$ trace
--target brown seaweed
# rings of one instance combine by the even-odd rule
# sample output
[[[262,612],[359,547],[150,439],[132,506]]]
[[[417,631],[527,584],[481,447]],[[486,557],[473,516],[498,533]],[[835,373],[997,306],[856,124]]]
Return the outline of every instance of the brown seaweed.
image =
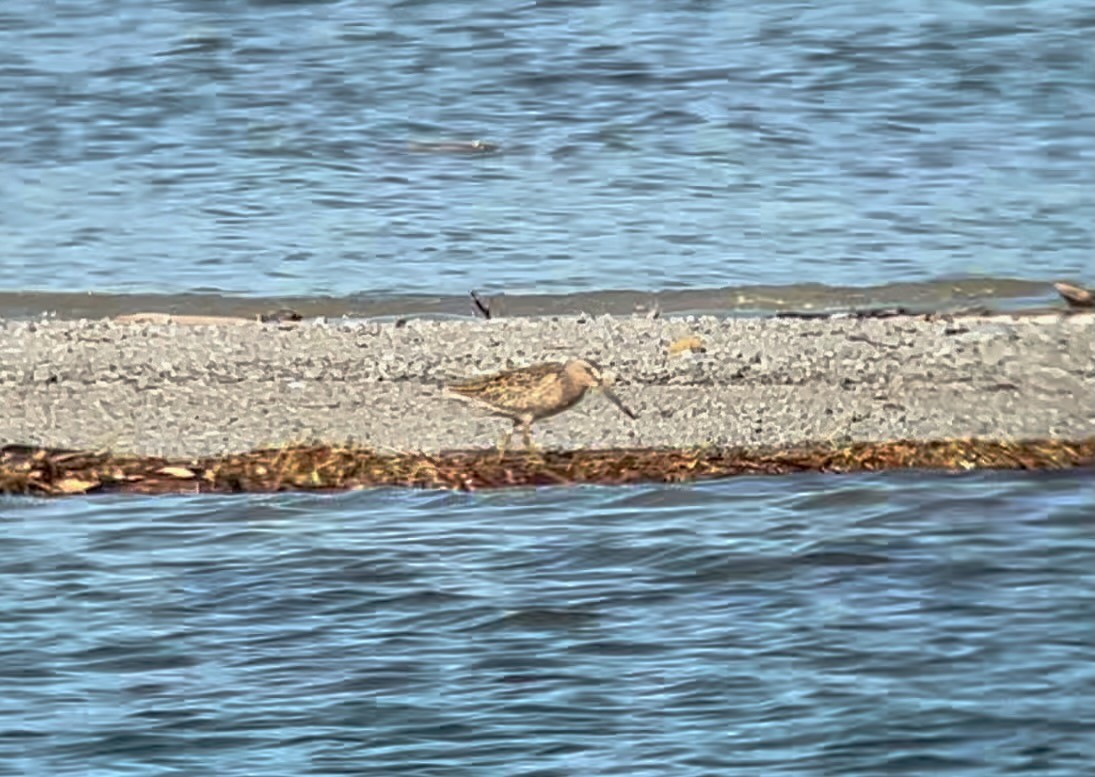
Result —
[[[10,445],[0,449],[0,493],[52,496],[104,492],[141,493],[145,494],[267,492],[294,490],[345,490],[387,486],[469,490],[521,486],[589,484],[615,485],[648,482],[681,482],[745,474],[774,475],[801,472],[853,473],[916,468],[955,472],[979,469],[1024,470],[1064,469],[1095,466],[1095,437],[1077,441],[1053,440],[1002,441],[971,439],[920,441],[861,442],[838,445],[824,443],[783,448],[733,448],[586,450],[509,455],[500,459],[493,450],[453,451],[433,455],[422,453],[382,453],[366,448],[313,444],[194,459],[169,459]]]

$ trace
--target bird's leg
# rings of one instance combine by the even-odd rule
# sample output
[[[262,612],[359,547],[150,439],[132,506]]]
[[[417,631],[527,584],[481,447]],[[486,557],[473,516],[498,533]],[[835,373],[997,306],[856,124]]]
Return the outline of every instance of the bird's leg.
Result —
[[[516,420],[513,423],[513,427],[504,434],[500,440],[498,446],[498,457],[500,462],[504,458],[507,446],[520,422]]]
[[[531,420],[529,422],[522,424],[522,436],[526,451],[527,456],[532,460],[537,460],[542,463],[544,459],[542,452],[533,444],[531,430]]]

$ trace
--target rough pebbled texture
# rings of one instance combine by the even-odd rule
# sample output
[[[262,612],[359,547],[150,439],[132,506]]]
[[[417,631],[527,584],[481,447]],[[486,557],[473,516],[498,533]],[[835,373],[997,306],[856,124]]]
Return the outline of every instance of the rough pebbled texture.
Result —
[[[9,322],[0,326],[0,442],[100,449],[151,455],[196,456],[313,439],[335,442],[351,440],[385,449],[432,450],[491,446],[509,423],[439,394],[441,382],[539,361],[582,356],[616,372],[618,392],[642,417],[631,422],[596,393],[568,412],[534,426],[537,443],[553,448],[742,445],[830,440],[959,437],[1083,437],[1095,434],[1095,315],[965,318],[927,321],[921,318],[803,320],[686,318],[656,320],[617,317],[438,322],[226,326],[123,325],[105,321]],[[670,357],[668,344],[689,335],[701,338],[707,352]]]

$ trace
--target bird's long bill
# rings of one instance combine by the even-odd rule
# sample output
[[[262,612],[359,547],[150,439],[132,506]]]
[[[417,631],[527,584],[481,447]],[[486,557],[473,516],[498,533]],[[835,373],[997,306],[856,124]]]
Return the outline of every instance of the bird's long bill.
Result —
[[[617,395],[606,385],[602,385],[601,389],[605,396],[614,404],[626,415],[632,419],[637,419],[637,415],[627,407],[623,403]]]

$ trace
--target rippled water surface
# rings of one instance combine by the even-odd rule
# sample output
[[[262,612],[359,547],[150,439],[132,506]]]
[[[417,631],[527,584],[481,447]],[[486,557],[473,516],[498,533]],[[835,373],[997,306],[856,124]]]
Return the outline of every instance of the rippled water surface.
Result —
[[[202,289],[265,296],[404,292],[464,294],[470,286],[521,293],[632,287],[646,289],[816,282],[860,285],[967,275],[1090,278],[1095,208],[1092,7],[1087,0],[884,2],[578,2],[296,2],[87,0],[49,3],[9,0],[0,7],[0,265],[5,289],[181,292]],[[482,138],[498,145],[499,153],[477,154],[409,144]]]
[[[379,491],[337,496],[0,501],[0,689],[0,771],[5,774],[750,775],[1075,775],[1087,773],[1095,756],[1093,491],[1088,474],[746,478],[687,487],[545,489],[468,495]]]

